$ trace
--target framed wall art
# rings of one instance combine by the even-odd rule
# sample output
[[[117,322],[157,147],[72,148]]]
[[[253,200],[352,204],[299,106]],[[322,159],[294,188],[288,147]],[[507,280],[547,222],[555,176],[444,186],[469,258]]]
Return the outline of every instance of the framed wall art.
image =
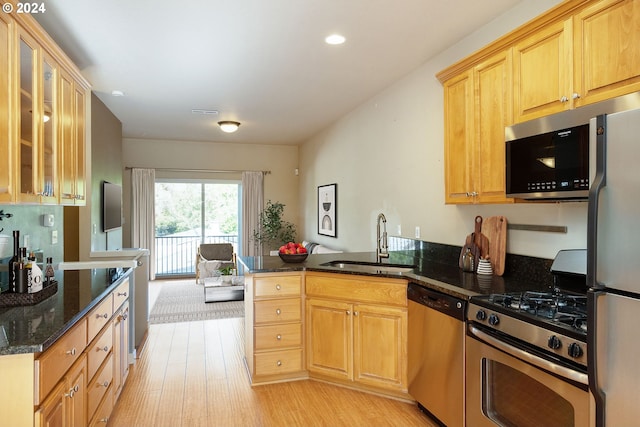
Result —
[[[330,185],[318,186],[318,234],[333,237],[337,237],[337,184],[328,184]]]

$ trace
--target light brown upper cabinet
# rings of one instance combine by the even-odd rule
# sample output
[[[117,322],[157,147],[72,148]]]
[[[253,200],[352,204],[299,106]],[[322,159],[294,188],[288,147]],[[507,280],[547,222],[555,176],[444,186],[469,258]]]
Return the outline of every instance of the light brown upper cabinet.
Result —
[[[573,53],[574,57],[574,83],[575,93],[580,96],[574,100],[574,106],[585,105],[640,90],[640,2],[633,0],[608,0],[596,2],[587,7],[575,16],[573,33],[574,39]]]
[[[521,122],[571,108],[572,90],[571,78],[572,72],[571,43],[571,20],[553,24],[542,30],[535,33],[513,46],[514,66],[514,102],[515,122]]]
[[[15,161],[13,158],[14,149],[11,143],[10,111],[11,99],[11,83],[10,78],[11,56],[11,36],[13,29],[13,22],[9,19],[7,14],[2,13],[0,16],[0,203],[8,203],[15,200],[14,186],[14,174],[16,167]]]
[[[457,204],[490,203],[512,203],[505,196],[505,159],[504,130],[506,126],[589,104],[640,90],[640,0],[567,0],[480,50],[443,70],[436,76],[444,84],[445,202]]]
[[[0,16],[0,43],[3,47],[0,51],[0,84],[0,134],[5,135],[0,141],[0,154],[3,164],[0,174],[0,203],[50,204],[85,204],[85,106],[89,85],[66,55],[56,46],[31,16],[17,14]]]
[[[600,101],[640,90],[640,3],[632,0],[610,0],[593,2],[566,20],[549,24],[518,43],[514,47],[514,106],[515,122],[521,122]]]
[[[445,133],[445,202],[459,204],[484,203],[508,203],[513,201],[505,197],[505,157],[504,128],[511,120],[512,103],[511,84],[512,67],[510,50],[499,53],[444,83]]]

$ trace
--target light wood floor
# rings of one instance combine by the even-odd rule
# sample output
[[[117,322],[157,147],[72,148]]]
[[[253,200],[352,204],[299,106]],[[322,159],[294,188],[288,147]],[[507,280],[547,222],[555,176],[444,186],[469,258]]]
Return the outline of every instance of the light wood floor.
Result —
[[[300,381],[251,387],[243,363],[243,319],[223,319],[183,323],[151,325],[147,342],[140,358],[130,371],[128,380],[109,422],[109,427],[136,427],[275,426],[435,426],[414,405],[313,381]]]

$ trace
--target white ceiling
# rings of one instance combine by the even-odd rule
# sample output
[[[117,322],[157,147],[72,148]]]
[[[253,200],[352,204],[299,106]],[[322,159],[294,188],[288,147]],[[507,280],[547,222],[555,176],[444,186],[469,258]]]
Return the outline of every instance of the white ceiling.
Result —
[[[403,76],[416,69],[430,58],[515,5],[518,0],[149,0],[57,0],[46,3],[47,11],[36,18],[79,67],[97,95],[122,123],[124,137],[135,138],[270,144],[294,144],[301,143]],[[220,120],[236,120],[243,123],[236,134],[224,134],[215,123]],[[325,36],[335,32],[343,34],[348,40],[342,46],[331,46],[324,43]],[[218,110],[215,116],[193,115],[191,109]],[[122,90],[126,97],[112,97],[112,90]]]

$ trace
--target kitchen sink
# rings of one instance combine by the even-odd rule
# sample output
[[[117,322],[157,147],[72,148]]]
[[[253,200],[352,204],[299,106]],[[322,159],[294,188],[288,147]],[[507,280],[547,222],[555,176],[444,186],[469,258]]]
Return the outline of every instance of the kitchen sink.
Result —
[[[370,273],[389,272],[412,272],[416,267],[415,265],[407,264],[378,263],[374,262],[365,262],[345,260],[336,260],[320,264],[323,266],[333,267],[348,270],[362,271]]]

